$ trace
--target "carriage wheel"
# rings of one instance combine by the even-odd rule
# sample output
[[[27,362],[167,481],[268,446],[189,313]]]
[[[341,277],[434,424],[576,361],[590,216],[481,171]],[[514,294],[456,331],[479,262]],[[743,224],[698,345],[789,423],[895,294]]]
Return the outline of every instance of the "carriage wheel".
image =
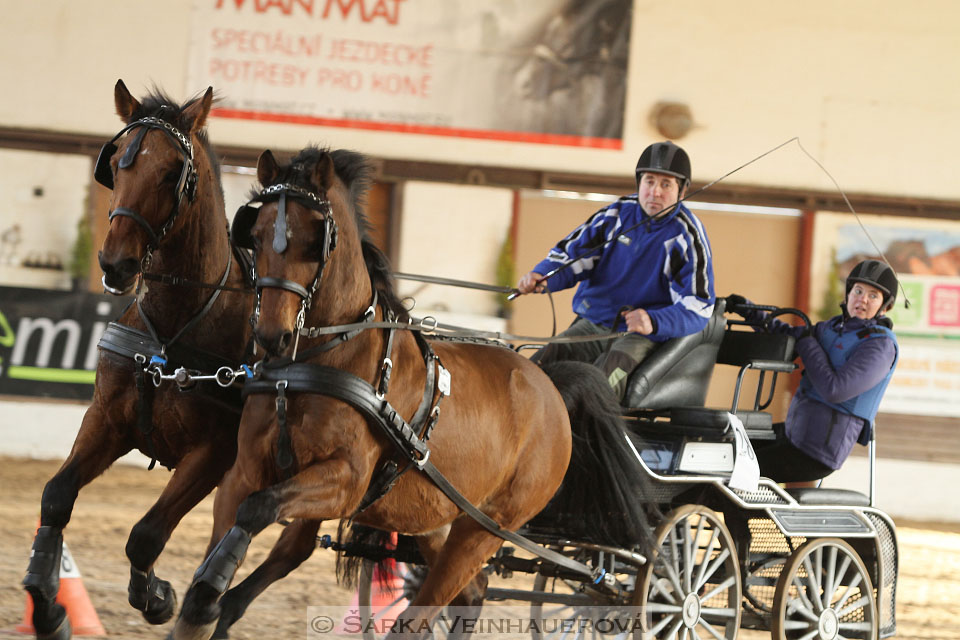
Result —
[[[531,620],[540,624],[531,626],[532,640],[548,640],[556,638],[623,640],[633,637],[640,638],[639,631],[631,605],[637,577],[637,567],[604,552],[585,549],[574,544],[550,548],[594,568],[602,567],[608,572],[612,572],[623,590],[618,596],[594,588],[589,580],[549,577],[539,574],[534,578],[533,593],[540,592],[562,602],[531,603]]]
[[[845,541],[833,538],[822,538],[806,542],[790,556],[778,581],[774,598],[772,625],[772,637],[776,640],[796,640],[809,637],[814,640],[855,639],[876,640],[878,636],[878,620],[873,588],[867,569],[858,553]]]
[[[374,561],[365,560],[362,564],[358,582],[358,602],[363,629],[362,636],[364,640],[375,640],[379,637],[383,637],[393,621],[407,607],[418,592],[426,574],[426,566],[388,561],[382,571]],[[443,624],[435,626],[435,632],[427,638],[441,638],[446,636]]]
[[[742,589],[736,550],[728,529],[714,511],[699,505],[685,505],[670,512],[654,532],[658,553],[640,571],[640,585],[636,592],[635,601],[642,611],[647,637],[689,639],[706,637],[732,639],[736,637],[740,625]]]

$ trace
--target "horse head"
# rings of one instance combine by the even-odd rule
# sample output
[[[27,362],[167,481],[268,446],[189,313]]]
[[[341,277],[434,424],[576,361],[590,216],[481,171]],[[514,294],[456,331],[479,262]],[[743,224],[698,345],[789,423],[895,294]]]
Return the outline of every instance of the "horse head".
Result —
[[[255,340],[271,355],[282,356],[290,354],[305,323],[330,324],[353,321],[356,308],[369,306],[372,294],[371,278],[367,271],[362,246],[365,236],[365,222],[358,208],[359,193],[365,189],[369,170],[362,156],[349,152],[306,148],[287,165],[280,165],[269,150],[263,152],[258,160],[257,177],[263,188],[250,202],[260,202],[259,208],[249,205],[241,208],[234,221],[233,234],[235,243],[252,249],[255,253],[257,304],[253,319]]]
[[[194,153],[207,143],[202,131],[213,101],[213,89],[209,87],[203,95],[180,106],[159,93],[146,97],[142,103],[132,96],[122,81],[118,80],[114,90],[116,111],[125,124],[124,128],[102,148],[95,170],[96,180],[112,190],[109,218],[110,226],[98,257],[103,273],[103,283],[108,292],[122,295],[132,287],[138,274],[146,267],[168,234],[175,235],[179,229],[189,224],[181,214],[204,198],[215,198],[211,185],[216,184],[217,170],[212,159],[205,153]],[[206,210],[216,208],[205,203]]]

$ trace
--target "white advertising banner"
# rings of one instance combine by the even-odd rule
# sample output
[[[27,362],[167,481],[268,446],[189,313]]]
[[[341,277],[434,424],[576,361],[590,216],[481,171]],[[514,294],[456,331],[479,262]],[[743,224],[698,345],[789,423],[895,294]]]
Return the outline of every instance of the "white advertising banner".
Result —
[[[880,406],[880,412],[952,417],[960,417],[960,340],[933,341],[922,339],[904,339],[899,339],[900,355],[896,370],[885,393]]]
[[[214,86],[222,98],[214,116],[329,126],[614,149],[621,149],[632,0],[505,2],[466,0],[194,0],[188,86]]]

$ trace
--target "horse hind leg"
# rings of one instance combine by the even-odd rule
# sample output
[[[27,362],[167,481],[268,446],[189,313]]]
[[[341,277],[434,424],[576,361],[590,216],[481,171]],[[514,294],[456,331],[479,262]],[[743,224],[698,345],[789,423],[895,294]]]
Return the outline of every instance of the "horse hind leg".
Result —
[[[128,602],[140,611],[147,622],[156,625],[166,623],[176,612],[176,593],[169,582],[156,577],[153,567],[174,529],[186,513],[215,488],[234,457],[228,455],[228,448],[220,443],[209,443],[190,452],[180,461],[167,485],[155,504],[132,529],[126,547],[126,553],[131,564],[130,580],[128,586]]]
[[[59,590],[59,578],[64,529],[69,522],[80,489],[102,473],[118,458],[127,452],[106,426],[97,406],[93,405],[86,413],[70,454],[56,474],[45,485],[41,500],[41,522],[35,538],[27,571],[22,583],[33,603],[32,621],[38,638],[58,639],[71,637],[71,632],[65,609],[55,601]]]
[[[482,606],[487,580],[481,570],[489,558],[493,556],[503,541],[487,531],[466,516],[462,516],[451,528],[449,535],[430,566],[430,570],[418,593],[409,606],[398,618],[398,622],[391,631],[390,637],[407,637],[430,625],[448,604],[467,608],[460,611],[460,619],[475,617]],[[468,634],[467,630],[454,627],[450,631],[450,638]]]

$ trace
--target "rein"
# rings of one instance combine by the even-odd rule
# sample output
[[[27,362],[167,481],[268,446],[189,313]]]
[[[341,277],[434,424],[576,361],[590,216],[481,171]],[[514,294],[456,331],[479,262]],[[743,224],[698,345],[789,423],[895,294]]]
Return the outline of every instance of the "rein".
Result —
[[[406,323],[391,321],[382,321],[362,322],[322,327],[302,327],[299,334],[305,337],[314,338],[325,335],[383,328],[401,329],[429,335],[434,333],[437,337],[480,338],[490,340],[547,343],[571,343],[610,340],[625,336],[628,332],[615,332],[608,334],[592,336],[557,336],[549,337],[520,335],[504,332],[473,329],[439,323],[432,315],[419,319],[412,319]]]

